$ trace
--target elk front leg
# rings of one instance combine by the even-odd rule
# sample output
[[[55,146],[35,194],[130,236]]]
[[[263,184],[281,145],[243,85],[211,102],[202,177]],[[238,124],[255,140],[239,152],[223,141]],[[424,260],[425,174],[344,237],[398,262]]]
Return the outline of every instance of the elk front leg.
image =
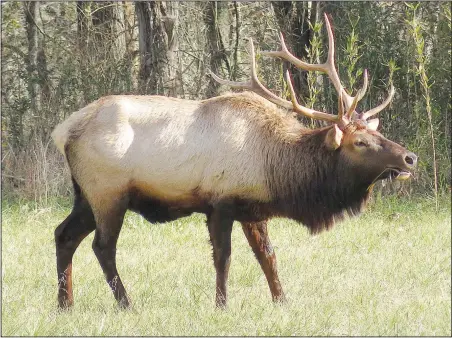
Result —
[[[213,248],[213,256],[216,273],[216,306],[222,308],[226,307],[227,297],[227,282],[230,263],[231,247],[231,236],[233,220],[231,205],[221,204],[216,206],[210,215],[208,215],[207,222],[210,238]]]
[[[285,301],[285,296],[280,283],[277,272],[277,268],[276,257],[267,232],[267,221],[262,222],[250,223],[243,222],[242,227],[248,241],[265,275],[271,292],[273,301],[276,302],[281,302]]]

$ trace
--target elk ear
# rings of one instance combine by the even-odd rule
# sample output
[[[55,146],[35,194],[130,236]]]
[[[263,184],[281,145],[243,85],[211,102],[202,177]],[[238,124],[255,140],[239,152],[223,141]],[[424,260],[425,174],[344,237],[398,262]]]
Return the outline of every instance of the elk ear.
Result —
[[[373,119],[372,119],[367,122],[367,128],[372,131],[376,131],[379,125],[379,119],[377,118]]]
[[[335,150],[340,147],[342,140],[343,136],[343,132],[340,129],[337,124],[334,124],[333,128],[331,128],[328,132],[326,136],[325,142],[328,148],[332,150]]]

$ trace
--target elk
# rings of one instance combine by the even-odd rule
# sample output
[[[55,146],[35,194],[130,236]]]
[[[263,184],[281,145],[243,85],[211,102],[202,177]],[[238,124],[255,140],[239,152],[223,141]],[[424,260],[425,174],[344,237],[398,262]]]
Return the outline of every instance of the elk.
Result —
[[[251,59],[251,79],[246,82],[232,82],[211,74],[219,83],[249,90],[241,93],[231,93],[200,101],[156,96],[119,95],[103,97],[76,112],[56,127],[52,134],[53,140],[65,157],[71,172],[75,196],[72,213],[55,229],[59,306],[65,308],[73,305],[72,274],[72,256],[80,243],[90,232],[95,231],[92,247],[119,306],[128,307],[129,299],[116,267],[116,246],[126,210],[131,210],[140,214],[150,222],[166,222],[198,212],[206,215],[216,274],[216,306],[225,307],[227,299],[227,284],[231,250],[231,233],[233,221],[240,222],[246,237],[266,277],[274,301],[283,301],[285,297],[278,277],[275,254],[267,232],[267,221],[275,216],[293,219],[306,226],[313,234],[329,228],[346,215],[356,215],[364,208],[374,182],[385,179],[408,180],[417,160],[416,155],[384,137],[377,130],[379,119],[369,119],[387,106],[395,93],[392,85],[388,98],[376,108],[360,113],[354,110],[367,89],[368,79],[365,71],[363,86],[354,97],[347,93],[341,83],[334,63],[334,39],[330,24],[325,14],[329,48],[326,62],[322,64],[308,64],[294,57],[288,50],[280,34],[281,50],[263,53],[268,56],[281,58],[304,70],[325,72],[338,92],[338,114],[334,115],[301,106],[297,101],[288,72],[286,78],[291,94],[291,102],[280,98],[263,86],[257,77],[253,41],[249,40]],[[296,118],[296,114],[330,122],[328,126],[315,129],[306,128]]]

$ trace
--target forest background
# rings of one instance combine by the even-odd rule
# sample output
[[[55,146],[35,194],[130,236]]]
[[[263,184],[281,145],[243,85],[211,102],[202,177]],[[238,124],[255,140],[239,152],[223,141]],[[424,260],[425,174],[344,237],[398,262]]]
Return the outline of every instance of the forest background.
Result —
[[[322,111],[335,112],[337,96],[327,77],[317,73],[300,71],[280,60],[260,56],[258,51],[278,48],[278,32],[283,31],[289,49],[298,57],[309,62],[323,62],[327,47],[323,13],[330,14],[336,41],[336,62],[343,84],[350,91],[355,91],[361,86],[363,69],[368,69],[370,76],[369,91],[358,107],[361,111],[377,105],[386,97],[390,84],[394,84],[396,93],[391,105],[380,114],[382,133],[390,139],[402,144],[419,155],[419,164],[414,178],[410,182],[376,187],[379,194],[420,195],[434,196],[450,191],[451,173],[450,145],[451,141],[451,2],[121,2],[2,2],[1,87],[2,129],[2,184],[3,198],[13,199],[22,198],[45,204],[54,197],[70,196],[71,192],[70,177],[61,155],[50,140],[50,134],[56,124],[87,104],[103,96],[113,94],[135,94],[164,95],[198,100],[215,96],[232,89],[219,86],[210,76],[210,71],[230,80],[242,80],[248,78],[249,62],[246,38],[253,37],[258,53],[259,75],[268,88],[280,96],[289,95],[282,75],[287,66],[291,69],[299,102]],[[320,123],[301,118],[307,126],[318,127]]]

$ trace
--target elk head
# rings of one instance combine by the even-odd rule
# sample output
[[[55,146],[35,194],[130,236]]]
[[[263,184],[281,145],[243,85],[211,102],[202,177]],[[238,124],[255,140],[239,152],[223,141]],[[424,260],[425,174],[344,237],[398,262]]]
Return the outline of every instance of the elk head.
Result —
[[[249,41],[249,47],[251,59],[251,77],[249,81],[243,82],[235,82],[222,79],[212,73],[213,78],[219,83],[233,87],[251,90],[279,106],[289,109],[309,118],[331,122],[332,126],[326,135],[325,142],[328,149],[338,152],[347,159],[352,166],[369,176],[372,182],[381,179],[392,178],[400,180],[408,179],[411,175],[411,170],[416,166],[417,156],[396,143],[387,139],[377,131],[379,123],[379,118],[368,119],[385,108],[391,101],[395,92],[392,83],[387,99],[378,106],[366,112],[359,113],[355,111],[358,103],[366,93],[368,82],[367,70],[364,71],[363,87],[353,96],[349,95],[342,85],[335,66],[334,57],[334,38],[328,17],[325,13],[325,19],[329,43],[328,56],[326,62],[322,64],[309,64],[297,58],[288,51],[282,34],[280,33],[281,50],[263,52],[264,55],[281,58],[291,63],[300,69],[311,71],[319,71],[327,74],[338,93],[338,114],[334,115],[305,107],[300,105],[297,100],[290,77],[289,71],[286,71],[285,77],[290,91],[291,101],[285,100],[275,95],[262,85],[257,76],[254,47],[251,37]]]

